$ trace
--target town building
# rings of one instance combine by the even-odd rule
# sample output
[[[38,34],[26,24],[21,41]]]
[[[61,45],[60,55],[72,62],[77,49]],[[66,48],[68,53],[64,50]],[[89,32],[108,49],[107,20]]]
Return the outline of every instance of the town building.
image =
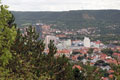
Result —
[[[41,40],[42,38],[42,25],[38,23],[35,25],[35,27],[36,33],[40,35],[39,36],[38,40]]]
[[[45,46],[46,50],[48,47],[49,42],[50,44],[50,40],[53,40],[55,45],[57,44],[57,37],[51,35],[47,35],[45,38],[44,44],[45,42],[46,45]]]
[[[84,47],[88,47],[89,49],[90,45],[90,39],[88,37],[84,37],[83,44],[84,42]]]
[[[64,48],[65,47],[67,48],[70,47],[72,43],[71,40],[72,39],[70,39],[63,41]]]

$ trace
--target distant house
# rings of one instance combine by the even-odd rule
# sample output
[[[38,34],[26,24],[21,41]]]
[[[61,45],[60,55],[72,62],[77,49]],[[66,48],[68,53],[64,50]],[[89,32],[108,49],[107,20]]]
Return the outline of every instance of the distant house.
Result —
[[[114,70],[109,70],[108,72],[109,74],[114,73]]]
[[[118,65],[117,60],[113,59],[106,59],[105,62],[110,63],[112,63],[117,65],[117,63]]]
[[[111,73],[109,76],[110,79],[113,79],[114,77]]]
[[[118,58],[119,62],[120,60],[120,53],[113,53],[113,56]]]
[[[72,50],[62,49],[64,50],[58,50],[56,54],[54,55],[57,56],[63,56],[64,55],[69,58],[72,53]]]
[[[75,65],[72,67],[73,69],[78,68],[79,70],[83,70],[82,69],[80,65]]]
[[[78,57],[79,56],[75,55],[73,57],[72,55],[72,60],[77,61],[78,61]]]
[[[107,77],[102,77],[101,80],[109,80],[109,78]]]
[[[83,59],[81,62],[84,64],[85,64],[89,61],[87,59]]]
[[[100,66],[101,69],[106,70],[107,70],[107,71],[111,69],[111,67],[109,66]]]
[[[105,60],[107,56],[106,54],[102,53],[100,55],[100,59],[103,60]]]

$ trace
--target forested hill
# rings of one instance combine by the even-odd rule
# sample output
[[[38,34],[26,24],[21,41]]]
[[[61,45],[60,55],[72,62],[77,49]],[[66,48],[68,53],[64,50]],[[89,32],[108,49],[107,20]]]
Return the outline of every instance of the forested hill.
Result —
[[[11,12],[14,14],[16,21],[16,22],[19,26],[23,24],[29,23],[33,23],[40,22],[48,24],[55,24],[57,25],[53,27],[62,28],[76,28],[91,27],[97,27],[102,28],[108,26],[112,26],[116,25],[119,26],[120,22],[120,10],[75,10],[77,11],[73,11],[57,12],[21,12],[17,11],[19,12],[13,12],[15,11]]]

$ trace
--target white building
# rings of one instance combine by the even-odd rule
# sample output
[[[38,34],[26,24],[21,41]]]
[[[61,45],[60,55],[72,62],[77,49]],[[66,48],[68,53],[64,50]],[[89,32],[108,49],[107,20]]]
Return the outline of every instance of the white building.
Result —
[[[45,41],[44,42],[46,46],[44,47],[47,48],[48,48],[48,44],[50,43],[50,40],[53,40],[55,45],[57,44],[57,37],[49,35],[45,37]]]
[[[65,49],[62,43],[58,43],[56,46],[58,50],[60,50]]]
[[[69,49],[71,47],[72,43],[71,39],[67,39],[69,40],[65,40],[59,41],[59,42],[56,46],[57,48],[61,50],[62,49]]]
[[[84,37],[83,43],[84,41],[84,47],[90,47],[90,39],[88,37]]]
[[[71,46],[72,42],[71,43],[71,39],[70,39],[63,41],[64,48],[65,46],[66,48]]]

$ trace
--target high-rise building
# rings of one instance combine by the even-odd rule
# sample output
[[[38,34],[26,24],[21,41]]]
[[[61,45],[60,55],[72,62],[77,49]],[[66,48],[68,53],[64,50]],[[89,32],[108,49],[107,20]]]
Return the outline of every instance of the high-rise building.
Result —
[[[84,41],[84,47],[90,47],[90,39],[88,37],[84,37],[83,43]]]
[[[40,24],[36,24],[35,27],[36,33],[40,35],[39,36],[38,40],[42,39],[42,25]]]
[[[57,42],[57,38],[54,36],[48,35],[45,37],[45,41],[44,41],[46,46],[44,47],[47,48],[48,48],[48,44],[49,44],[51,39],[52,41],[53,39],[55,46]]]

